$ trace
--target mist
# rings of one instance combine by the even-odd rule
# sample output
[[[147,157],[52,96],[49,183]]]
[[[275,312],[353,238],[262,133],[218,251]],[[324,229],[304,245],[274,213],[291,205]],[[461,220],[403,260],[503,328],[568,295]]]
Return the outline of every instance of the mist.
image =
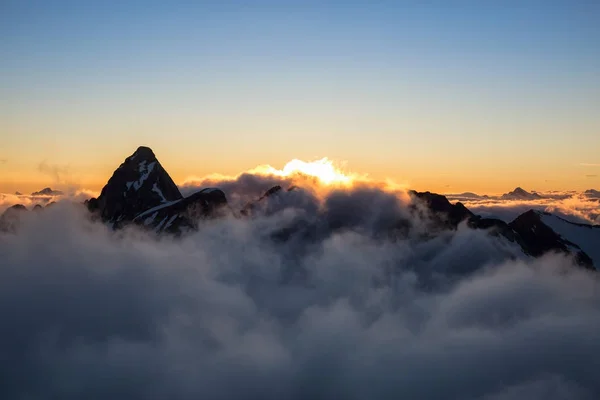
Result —
[[[596,372],[600,364],[600,288],[596,274],[574,267],[570,258],[551,254],[538,260],[525,256],[516,245],[462,225],[424,241],[428,221],[409,214],[404,197],[374,188],[363,187],[351,190],[334,190],[323,197],[308,189],[285,191],[262,202],[249,218],[230,217],[204,222],[198,231],[177,239],[131,229],[115,232],[90,220],[82,205],[64,200],[40,213],[24,214],[17,234],[0,235],[0,355],[0,398],[121,399],[329,399],[415,398],[426,399],[594,399],[600,394]],[[311,227],[287,240],[274,240],[283,228],[291,226]],[[232,181],[227,194],[240,199],[250,194]],[[387,223],[400,220],[402,235],[377,236],[376,231],[401,229]]]

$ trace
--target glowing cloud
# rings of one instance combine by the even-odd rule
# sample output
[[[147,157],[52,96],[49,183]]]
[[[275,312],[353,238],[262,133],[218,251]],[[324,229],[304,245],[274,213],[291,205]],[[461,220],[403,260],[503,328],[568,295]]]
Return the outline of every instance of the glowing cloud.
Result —
[[[343,172],[340,168],[336,167],[332,161],[325,157],[319,160],[308,162],[296,159],[292,160],[285,165],[281,171],[268,165],[258,167],[248,172],[268,175],[272,175],[289,178],[300,177],[307,177],[314,178],[320,183],[324,185],[349,186],[357,179],[366,179],[366,177],[361,177],[357,175]]]

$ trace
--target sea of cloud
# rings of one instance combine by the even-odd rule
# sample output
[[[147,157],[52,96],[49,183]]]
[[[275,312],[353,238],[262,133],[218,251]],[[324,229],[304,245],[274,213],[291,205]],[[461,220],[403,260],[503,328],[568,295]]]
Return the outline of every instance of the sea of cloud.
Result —
[[[600,396],[597,371],[600,366],[600,283],[595,274],[573,267],[572,260],[554,254],[537,260],[525,257],[513,244],[464,226],[424,241],[428,220],[412,216],[403,197],[374,188],[362,187],[351,190],[334,190],[326,194],[304,189],[271,197],[248,219],[231,217],[205,222],[199,231],[180,238],[158,237],[131,229],[114,233],[102,224],[91,222],[81,204],[63,200],[39,213],[24,213],[17,234],[0,234],[0,399],[15,399],[341,399],[594,399]],[[244,204],[274,185],[292,182],[246,177],[216,182],[234,203]],[[289,240],[273,240],[284,226],[313,220],[317,215],[325,225],[346,228],[325,232],[308,231]],[[386,225],[389,220],[405,220],[410,229],[401,236],[379,236],[375,233],[398,228]]]
[[[78,202],[82,202],[91,197],[96,195],[96,193],[92,191],[83,189],[73,189],[61,195],[36,195],[16,194],[0,193],[0,215],[8,208],[16,204],[20,204],[30,209],[34,208],[37,205],[44,207],[51,203],[62,200],[66,200]]]

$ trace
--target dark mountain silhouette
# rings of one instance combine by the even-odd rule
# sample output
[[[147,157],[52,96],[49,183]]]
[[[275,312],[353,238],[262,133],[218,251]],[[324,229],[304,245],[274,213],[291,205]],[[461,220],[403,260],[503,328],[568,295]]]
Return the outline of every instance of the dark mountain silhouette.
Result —
[[[470,211],[460,202],[453,204],[451,204],[445,196],[429,192],[408,191],[410,195],[419,200],[416,204],[424,204],[426,209],[431,214],[430,217],[437,223],[436,225],[455,230],[459,223],[465,220],[475,217],[475,215]]]
[[[293,186],[284,191],[280,185],[276,185],[266,191],[259,199],[253,202],[250,202],[244,206],[240,212],[240,214],[244,216],[248,216],[252,215],[260,204],[270,197],[277,195],[283,192],[290,192],[297,189],[297,187]]]
[[[211,215],[218,209],[227,204],[224,193],[218,189],[205,189],[186,198],[182,196],[178,188],[169,175],[159,162],[151,149],[147,147],[139,147],[131,156],[127,157],[114,173],[102,190],[100,196],[86,201],[86,206],[101,220],[117,228],[133,223],[151,228],[158,232],[180,233],[183,228],[192,228],[196,226],[198,219]]]
[[[47,187],[39,191],[31,193],[31,196],[59,196],[64,194],[62,191],[54,190],[49,187]]]
[[[459,224],[465,220],[467,226],[473,229],[480,229],[489,230],[494,234],[501,234],[512,242],[519,239],[509,226],[503,220],[492,218],[484,218],[471,212],[460,202],[453,204],[444,196],[435,193],[410,191],[409,193],[417,199],[430,213],[429,218],[436,222],[437,226],[442,226],[447,229],[457,229]]]
[[[131,156],[127,157],[114,173],[103,188],[99,197],[90,199],[87,204],[89,209],[98,213],[102,221],[115,225],[132,221],[139,214],[149,209],[182,199],[182,195],[174,182],[158,161],[152,150],[147,147],[139,147]]]
[[[464,193],[452,194],[447,194],[445,195],[449,198],[457,199],[472,200],[485,199],[489,199],[489,195],[479,195],[475,193],[471,192],[462,192]]]
[[[506,193],[501,196],[501,199],[506,200],[536,200],[544,198],[538,194],[534,192],[528,192],[520,187],[516,187],[513,191]]]
[[[600,191],[593,189],[588,189],[583,193],[585,197],[597,199],[600,199]]]
[[[580,265],[590,269],[594,269],[594,263],[590,256],[583,251],[578,245],[567,240],[557,233],[544,222],[541,217],[544,213],[533,210],[529,210],[519,216],[508,225],[522,238],[523,248],[526,253],[536,257],[538,257],[549,252],[558,252],[575,255],[576,261]]]
[[[438,221],[438,225],[443,223],[446,228],[455,229],[461,221],[467,221],[467,225],[474,229],[488,229],[496,234],[500,234],[511,241],[517,242],[525,253],[534,257],[538,257],[550,252],[556,252],[574,255],[577,263],[581,266],[590,269],[594,269],[594,264],[600,265],[600,259],[594,260],[577,244],[568,240],[555,231],[543,221],[542,215],[551,216],[558,218],[566,223],[594,233],[598,238],[596,242],[600,243],[600,227],[584,224],[575,224],[548,213],[530,210],[518,216],[515,220],[508,224],[498,219],[483,218],[474,214],[459,202],[452,204],[443,196],[427,192],[420,193],[412,191],[412,194],[422,201]],[[584,232],[588,235],[575,235],[579,241],[589,242],[590,232]]]
[[[185,198],[154,207],[139,214],[131,221],[138,225],[142,225],[146,227],[151,228],[157,232],[165,232],[179,234],[185,229],[194,229],[198,228],[198,221],[206,218],[219,216],[228,204],[225,195],[220,189],[210,188],[206,188]]]

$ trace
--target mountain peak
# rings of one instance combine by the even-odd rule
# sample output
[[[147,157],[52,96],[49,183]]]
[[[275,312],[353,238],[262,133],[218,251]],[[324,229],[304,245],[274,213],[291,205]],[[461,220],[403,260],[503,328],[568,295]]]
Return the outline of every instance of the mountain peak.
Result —
[[[136,150],[132,155],[131,157],[135,158],[140,157],[143,159],[151,158],[155,158],[156,157],[154,153],[150,147],[144,146],[139,146]]]
[[[520,187],[516,187],[513,191],[503,194],[500,198],[507,200],[533,200],[540,199],[543,197],[538,194],[534,192],[529,192]]]
[[[58,196],[63,194],[63,192],[62,191],[54,190],[49,187],[47,187],[39,191],[31,193],[32,196]]]
[[[131,221],[138,214],[148,209],[164,204],[181,199],[182,195],[176,185],[160,163],[153,152],[149,147],[141,146],[119,166],[102,190],[98,199],[90,200],[88,206],[95,211],[99,211],[103,221],[115,223],[122,220]]]

